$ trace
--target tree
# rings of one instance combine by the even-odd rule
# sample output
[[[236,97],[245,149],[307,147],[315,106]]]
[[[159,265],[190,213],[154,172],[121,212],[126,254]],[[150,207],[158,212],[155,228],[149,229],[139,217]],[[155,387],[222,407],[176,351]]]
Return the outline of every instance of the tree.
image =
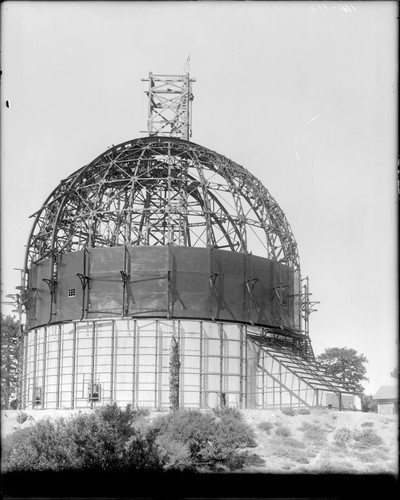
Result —
[[[175,410],[179,409],[179,373],[180,369],[179,348],[179,344],[174,335],[171,340],[170,366],[170,404],[171,410]]]
[[[6,316],[2,315],[1,318],[1,405],[2,409],[17,408],[17,402],[18,374],[19,366],[19,334],[20,330],[18,321],[13,317],[9,315]]]
[[[373,400],[373,395],[368,395],[364,394],[363,393],[361,402],[362,404],[362,411],[367,412],[377,412],[377,402]]]
[[[365,365],[368,361],[364,354],[358,354],[355,349],[344,347],[342,348],[336,347],[324,349],[325,351],[317,357],[317,361],[324,366],[328,373],[339,378],[344,382],[354,387],[357,392],[364,392],[364,388],[360,383],[364,381],[368,381],[366,374],[366,369]]]

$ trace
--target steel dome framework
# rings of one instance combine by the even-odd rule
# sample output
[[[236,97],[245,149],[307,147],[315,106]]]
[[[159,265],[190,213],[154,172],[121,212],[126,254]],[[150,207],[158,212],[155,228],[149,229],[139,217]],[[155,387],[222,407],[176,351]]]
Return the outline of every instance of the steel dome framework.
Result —
[[[123,245],[175,245],[189,247],[204,247],[223,248],[238,252],[249,252],[257,245],[264,256],[298,270],[300,266],[296,243],[283,211],[260,181],[238,164],[215,152],[196,144],[175,138],[149,137],[126,142],[109,150],[61,182],[49,197],[37,214],[29,241],[26,268],[42,259],[89,247],[93,248]]]

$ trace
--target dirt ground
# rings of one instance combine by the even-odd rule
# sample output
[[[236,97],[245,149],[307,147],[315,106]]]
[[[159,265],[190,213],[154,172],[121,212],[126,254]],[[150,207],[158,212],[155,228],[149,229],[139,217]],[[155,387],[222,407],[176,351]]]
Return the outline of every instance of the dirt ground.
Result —
[[[254,429],[258,446],[247,450],[254,457],[243,472],[260,473],[334,473],[341,472],[353,474],[363,473],[372,474],[377,473],[398,474],[398,415],[384,415],[350,411],[314,410],[309,414],[286,415],[279,410],[274,411],[260,410],[244,410],[242,413],[246,422]],[[88,413],[92,410],[26,410],[27,419],[21,423],[18,410],[1,411],[1,413],[1,435],[4,437],[17,430],[33,425],[36,421],[47,418],[53,419],[61,417],[67,418],[80,411]],[[384,441],[380,444],[358,449],[351,446],[336,446],[335,437],[338,430],[345,428],[352,433],[371,428]],[[151,412],[149,418],[154,419],[160,412]],[[311,429],[311,434],[306,434],[304,429]]]

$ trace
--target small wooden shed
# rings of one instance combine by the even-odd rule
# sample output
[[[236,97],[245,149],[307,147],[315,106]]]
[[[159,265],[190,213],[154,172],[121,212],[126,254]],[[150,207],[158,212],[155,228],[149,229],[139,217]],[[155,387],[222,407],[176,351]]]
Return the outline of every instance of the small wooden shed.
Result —
[[[377,403],[378,407],[378,413],[383,414],[391,414],[398,413],[398,391],[397,387],[393,385],[394,386],[381,386],[373,397],[373,401],[374,399]]]

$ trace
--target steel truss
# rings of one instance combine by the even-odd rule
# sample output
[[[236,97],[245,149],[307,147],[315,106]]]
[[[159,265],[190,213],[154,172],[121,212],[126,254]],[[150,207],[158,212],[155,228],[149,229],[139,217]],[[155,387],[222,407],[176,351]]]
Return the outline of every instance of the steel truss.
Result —
[[[300,266],[296,242],[284,213],[262,183],[244,168],[223,156],[202,146],[175,138],[147,137],[126,142],[112,148],[61,182],[47,199],[40,210],[32,216],[35,220],[28,242],[25,266],[26,271],[42,259],[52,257],[55,271],[59,254],[90,248],[129,245],[172,245],[221,248],[247,253],[257,245],[262,255],[299,271]]]

